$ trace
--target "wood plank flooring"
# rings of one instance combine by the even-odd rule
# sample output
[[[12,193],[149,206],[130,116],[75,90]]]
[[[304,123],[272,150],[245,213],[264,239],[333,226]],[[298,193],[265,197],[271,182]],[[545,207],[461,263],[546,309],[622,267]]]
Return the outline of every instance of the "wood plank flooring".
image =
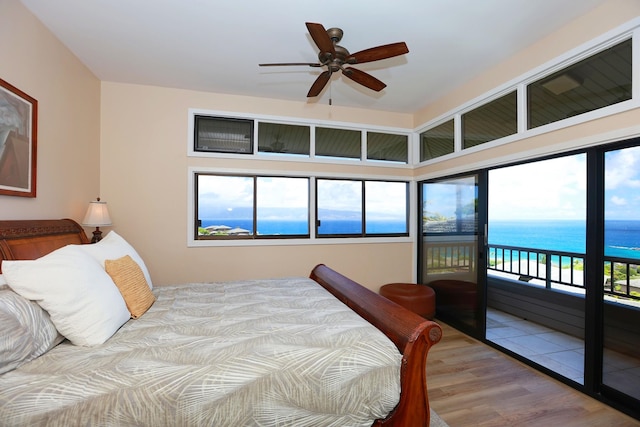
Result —
[[[533,426],[596,427],[612,426],[621,427],[640,426],[640,422],[596,400],[585,395],[470,337],[439,321],[443,329],[443,339],[429,351],[427,365],[427,376],[430,405],[450,427],[481,426]]]

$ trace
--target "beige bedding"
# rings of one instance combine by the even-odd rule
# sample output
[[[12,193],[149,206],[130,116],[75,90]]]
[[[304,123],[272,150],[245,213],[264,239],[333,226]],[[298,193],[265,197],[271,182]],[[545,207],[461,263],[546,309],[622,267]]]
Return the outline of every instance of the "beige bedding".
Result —
[[[385,417],[399,401],[401,356],[394,343],[309,278],[285,279],[157,287],[153,291],[158,299],[148,312],[138,319],[128,321],[114,336],[101,346],[89,348],[75,346],[66,341],[44,355],[0,377],[0,418],[2,425],[93,426],[254,426],[370,426],[375,419]]]

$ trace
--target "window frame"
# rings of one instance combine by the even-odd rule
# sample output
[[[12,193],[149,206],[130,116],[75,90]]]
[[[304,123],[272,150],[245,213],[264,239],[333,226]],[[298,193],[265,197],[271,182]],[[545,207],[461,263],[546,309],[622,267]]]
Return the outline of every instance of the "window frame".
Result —
[[[406,191],[405,216],[406,232],[402,233],[390,232],[392,233],[367,233],[366,229],[367,223],[367,212],[366,207],[367,203],[366,194],[366,182],[405,182],[401,181],[374,179],[346,178],[333,178],[317,177],[315,181],[316,190],[315,193],[316,197],[314,205],[316,211],[315,234],[318,239],[332,238],[355,237],[367,238],[376,237],[408,237],[410,233],[410,229],[409,222],[410,218],[409,213],[410,205],[409,201],[410,197],[410,187],[409,182],[406,182]],[[360,210],[361,217],[360,221],[361,225],[360,233],[325,233],[321,234],[317,231],[320,226],[319,211],[320,207],[318,203],[318,187],[319,181],[345,181],[360,182],[361,197],[360,204],[361,212]]]
[[[340,122],[304,120],[290,117],[283,117],[224,111],[188,108],[188,132],[187,157],[214,158],[232,158],[250,160],[291,161],[301,163],[307,162],[316,163],[329,163],[367,165],[398,168],[398,167],[411,168],[413,162],[412,141],[414,137],[414,129],[389,127],[355,123],[347,124]],[[253,148],[251,154],[216,151],[201,151],[195,150],[195,136],[196,128],[194,119],[198,116],[247,120],[253,121]],[[261,123],[279,125],[287,125],[308,127],[310,132],[310,154],[279,153],[260,150],[259,127]],[[332,130],[356,131],[360,133],[360,153],[357,158],[333,156],[327,155],[316,155],[316,128],[326,128]],[[367,155],[367,136],[369,132],[401,136],[407,138],[407,162],[388,160],[369,159]]]
[[[339,244],[415,243],[415,192],[416,184],[414,180],[405,176],[367,175],[360,176],[335,174],[322,174],[299,171],[276,172],[272,171],[250,171],[244,169],[202,167],[190,166],[188,170],[188,192],[189,196],[187,214],[187,247],[237,246],[290,245]],[[309,196],[309,237],[297,237],[267,235],[259,238],[219,238],[197,239],[197,191],[196,174],[210,174],[232,176],[247,176],[309,178],[310,191]],[[357,235],[333,236],[318,237],[316,223],[317,214],[316,201],[316,179],[348,179],[360,181],[377,181],[400,182],[407,184],[408,197],[406,201],[407,223],[407,233],[399,233],[379,234],[370,233],[366,236]]]
[[[309,238],[311,226],[310,217],[310,193],[311,179],[307,177],[257,174],[237,174],[206,172],[207,173],[197,172],[194,175],[194,216],[192,220],[194,224],[194,233],[193,238],[196,240],[240,240],[279,239],[292,239]],[[237,177],[240,178],[251,178],[253,182],[252,191],[252,229],[249,235],[199,235],[199,231],[202,219],[199,218],[199,204],[195,202],[199,200],[199,176]],[[259,206],[258,202],[260,189],[258,183],[261,178],[307,179],[307,233],[297,234],[258,234],[258,226],[260,222],[259,213]]]

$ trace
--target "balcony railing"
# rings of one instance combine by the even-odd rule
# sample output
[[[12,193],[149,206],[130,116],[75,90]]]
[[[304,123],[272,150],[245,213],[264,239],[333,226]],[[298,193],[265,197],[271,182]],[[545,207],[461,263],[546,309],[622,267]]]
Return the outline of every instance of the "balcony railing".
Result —
[[[542,282],[546,288],[570,287],[567,289],[584,289],[585,277],[584,260],[585,254],[569,252],[544,250],[512,246],[494,245],[488,245],[487,270],[528,282]],[[627,298],[640,301],[640,261],[626,258],[605,257],[605,276],[603,280],[604,292],[608,295]]]

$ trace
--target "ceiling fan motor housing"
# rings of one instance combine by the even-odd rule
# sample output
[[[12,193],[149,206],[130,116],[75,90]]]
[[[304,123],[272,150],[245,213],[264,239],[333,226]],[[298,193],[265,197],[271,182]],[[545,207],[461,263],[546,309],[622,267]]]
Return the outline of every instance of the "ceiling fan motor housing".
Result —
[[[340,70],[345,63],[347,63],[347,59],[350,55],[349,51],[345,48],[339,45],[335,45],[335,56],[330,52],[320,52],[318,55],[319,60],[323,65],[327,65],[331,72],[336,72]]]

